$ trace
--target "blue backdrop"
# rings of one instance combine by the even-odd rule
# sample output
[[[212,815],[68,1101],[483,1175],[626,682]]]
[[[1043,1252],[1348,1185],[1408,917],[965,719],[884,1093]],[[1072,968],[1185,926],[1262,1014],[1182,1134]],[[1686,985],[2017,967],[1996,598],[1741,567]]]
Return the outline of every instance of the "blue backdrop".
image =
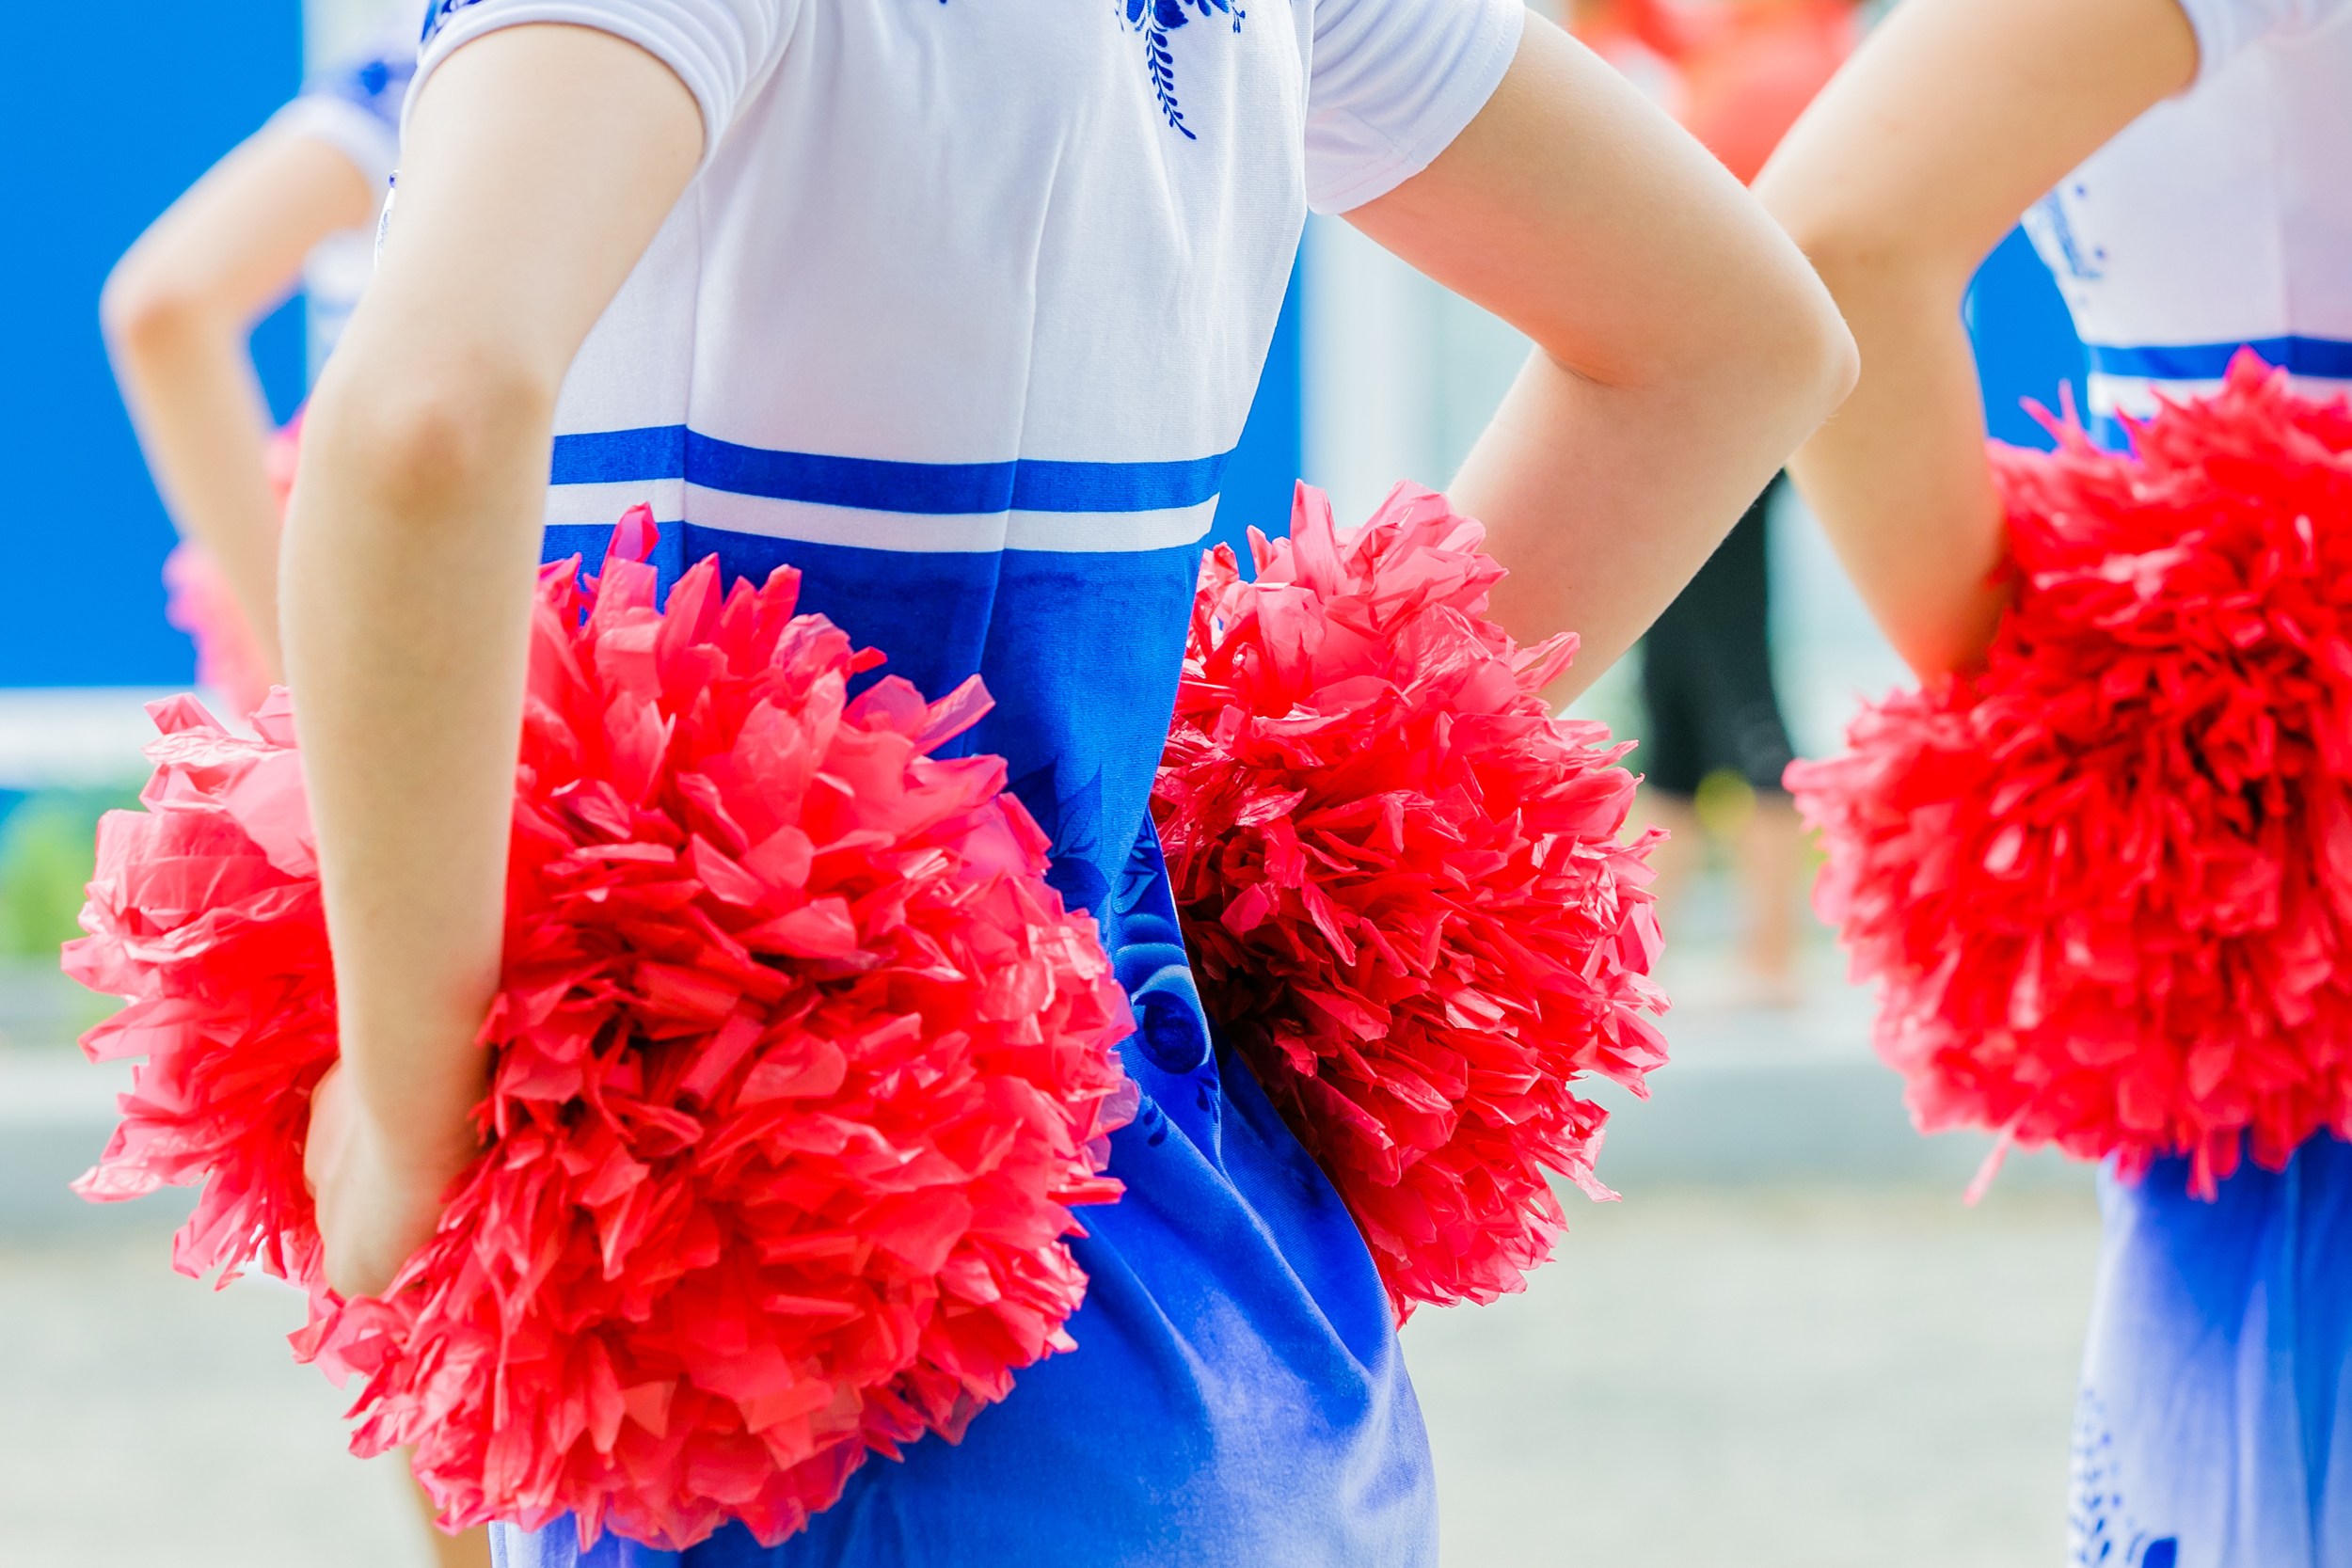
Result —
[[[0,209],[24,215],[18,241],[0,254],[0,281],[12,307],[0,319],[0,454],[12,477],[12,569],[0,582],[0,687],[176,685],[193,679],[193,648],[164,621],[160,566],[175,537],[144,467],[106,362],[95,309],[105,274],[136,235],[189,184],[298,89],[301,67],[299,0],[254,0],[233,7],[134,0],[130,4],[23,6],[0,74]],[[1283,532],[1301,454],[1298,277],[1295,272],[1256,403],[1229,471],[1214,537],[1242,549],[1248,526]],[[303,395],[305,341],[298,299],[260,325],[253,346],[274,413],[285,419]]]
[[[11,242],[0,253],[0,455],[9,475],[9,570],[0,580],[0,686],[156,685],[189,681],[194,660],[189,641],[164,623],[159,569],[173,534],[147,477],[107,367],[95,314],[100,288],[114,260],[179,193],[295,91],[302,70],[298,0],[248,0],[230,6],[155,0],[103,3],[10,5],[10,45],[0,56],[0,210],[17,214]],[[282,417],[302,392],[304,345],[299,307],[288,307],[262,325],[255,342],[266,387]]]

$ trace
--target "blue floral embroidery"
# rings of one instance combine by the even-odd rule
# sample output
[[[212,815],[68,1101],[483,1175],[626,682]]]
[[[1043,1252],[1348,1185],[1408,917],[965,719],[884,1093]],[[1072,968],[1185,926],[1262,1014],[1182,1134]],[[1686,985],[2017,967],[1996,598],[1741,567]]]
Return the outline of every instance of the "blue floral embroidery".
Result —
[[[2056,250],[2073,278],[2094,281],[2104,277],[2107,254],[2104,247],[2084,248],[2070,220],[2061,189],[2052,189],[2023,215],[2022,224],[2045,257]],[[2072,186],[2072,194],[2078,201],[2087,196],[2086,188],[2078,183]]]
[[[326,91],[371,114],[391,131],[397,133],[402,104],[415,71],[414,56],[372,59],[333,75],[318,90]]]
[[[1050,866],[1046,879],[1071,908],[1091,911],[1102,916],[1111,885],[1098,863],[1109,859],[1102,839],[1103,781],[1100,768],[1081,784],[1064,793],[1057,761],[1036,769],[1010,783],[1010,789],[1052,842]]]
[[[1147,828],[1137,833],[1114,883],[1097,863],[1108,858],[1103,836],[1103,777],[1099,768],[1077,787],[1065,792],[1057,763],[1050,763],[1013,781],[1009,787],[1054,843],[1047,880],[1073,909],[1091,910],[1120,941],[1113,957],[1115,977],[1127,992],[1137,1020],[1140,1050],[1154,1066],[1178,1077],[1201,1069],[1212,1051],[1204,1008],[1168,900],[1166,865],[1154,834]],[[1157,895],[1158,910],[1142,908]]]
[[[431,0],[426,12],[421,41],[429,42],[456,12],[479,4],[481,0]]]
[[[2112,1436],[2103,1401],[2087,1386],[2078,1392],[2069,1483],[2069,1568],[2175,1568],[2179,1546],[2176,1536],[2158,1537],[2137,1527],[2122,1497]]]
[[[1169,33],[1186,24],[1196,11],[1203,20],[1220,13],[1231,17],[1232,32],[1238,33],[1247,13],[1232,0],[1115,0],[1123,9],[1124,23],[1144,40],[1147,69],[1162,112],[1169,126],[1188,139],[1199,139],[1184,122],[1176,92]]]

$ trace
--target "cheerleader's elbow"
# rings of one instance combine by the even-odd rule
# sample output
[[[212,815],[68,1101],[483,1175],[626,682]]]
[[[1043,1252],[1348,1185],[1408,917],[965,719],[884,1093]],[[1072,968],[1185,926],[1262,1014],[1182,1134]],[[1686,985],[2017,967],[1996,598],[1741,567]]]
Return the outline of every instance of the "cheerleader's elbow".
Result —
[[[542,480],[555,388],[527,367],[460,348],[424,359],[373,366],[323,386],[305,422],[305,469],[329,471],[426,540],[439,528],[479,514],[482,499],[511,484],[528,451]]]
[[[1854,337],[1826,287],[1790,248],[1759,271],[1765,274],[1719,315],[1710,345],[1695,354],[1683,378],[1687,386],[1707,388],[1708,398],[1734,418],[1770,428],[1773,446],[1788,451],[1837,410],[1857,385],[1862,366]]]
[[[235,347],[234,315],[214,293],[193,279],[180,275],[165,261],[136,249],[112,271],[101,293],[99,313],[102,334],[118,363],[137,367],[167,363],[196,347]]]
[[[1789,305],[1785,346],[1778,352],[1789,383],[1786,391],[1805,435],[1830,417],[1853,391],[1860,378],[1861,357],[1853,335],[1830,293],[1818,278],[1808,277],[1799,285]]]

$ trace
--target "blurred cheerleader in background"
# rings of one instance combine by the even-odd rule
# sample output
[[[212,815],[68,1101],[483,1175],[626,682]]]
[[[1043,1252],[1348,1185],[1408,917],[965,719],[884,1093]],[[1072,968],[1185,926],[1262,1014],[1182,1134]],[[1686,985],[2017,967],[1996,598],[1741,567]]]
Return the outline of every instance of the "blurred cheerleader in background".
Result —
[[[397,165],[399,119],[414,71],[418,7],[403,2],[355,55],[325,72],[179,198],[117,264],[104,290],[101,315],[117,375],[159,491],[183,540],[166,566],[171,621],[198,641],[199,682],[223,693],[242,718],[283,677],[277,617],[277,550],[293,470],[300,416],[275,433],[246,345],[255,324],[299,286],[306,299],[312,372],[331,350],[372,273],[376,223]]]
[[[310,362],[314,369],[332,349],[371,275],[376,226],[397,163],[399,119],[416,61],[417,7],[400,3],[356,55],[321,74],[253,135],[219,162],[144,233],[112,271],[102,302],[102,319],[121,393],[132,414],[156,485],[183,540],[165,563],[169,620],[196,641],[199,682],[221,693],[239,719],[251,712],[284,676],[278,626],[278,544],[294,467],[301,416],[275,430],[246,345],[255,324],[299,286],[307,303]],[[476,1528],[454,1538],[432,1531],[433,1549],[446,1568],[470,1568],[489,1562],[486,1532]]]
[[[2327,649],[2342,633],[2346,413],[2289,396],[2240,351],[2284,369],[2294,392],[2333,399],[2352,377],[2352,7],[2328,0],[1907,0],[1798,124],[1756,186],[1837,296],[1864,356],[1860,388],[1791,467],[1890,640],[1928,684],[1865,715],[1852,756],[1791,770],[1801,802],[1831,830],[1825,897],[1888,990],[1879,1044],[1912,1078],[1912,1105],[1928,1128],[1963,1123],[2112,1160],[2100,1180],[2105,1236],[2074,1433],[2071,1562],[2145,1568],[2344,1568],[2352,1559],[2352,1096],[2344,1088],[2344,863],[2329,844],[2344,710]],[[1989,451],[1960,302],[1977,265],[2021,214],[2066,295],[2092,364],[2088,401],[2104,455],[2076,433],[2052,456]]]

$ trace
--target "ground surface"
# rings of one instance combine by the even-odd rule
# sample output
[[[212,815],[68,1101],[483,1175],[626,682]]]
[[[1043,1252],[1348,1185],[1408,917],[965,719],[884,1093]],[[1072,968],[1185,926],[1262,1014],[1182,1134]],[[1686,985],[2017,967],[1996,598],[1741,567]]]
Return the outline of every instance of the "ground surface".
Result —
[[[0,1564],[28,1568],[425,1568],[422,1528],[408,1517],[398,1471],[342,1453],[339,1396],[315,1371],[292,1364],[282,1335],[300,1323],[301,1298],[284,1289],[243,1284],[219,1293],[171,1274],[166,1237],[113,1233],[0,1246]]]
[[[1915,1568],[2058,1564],[2072,1373],[2086,1302],[2096,1220],[2079,1193],[2015,1188],[1971,1213],[1943,1186],[1879,1191],[1812,1185],[1779,1189],[1654,1189],[1610,1209],[1581,1209],[1567,1253],[1523,1296],[1486,1308],[1424,1313],[1405,1337],[1439,1466],[1447,1568],[1757,1568],[1899,1563]],[[423,1558],[391,1470],[341,1454],[337,1396],[310,1370],[291,1365],[280,1336],[299,1320],[299,1299],[277,1288],[242,1285],[217,1294],[170,1274],[160,1236],[113,1232],[0,1245],[0,1562],[14,1568],[421,1568]]]
[[[1867,1050],[1868,998],[1840,984],[1835,953],[1816,947],[1811,1002],[1778,1013],[1722,1005],[1721,911],[1692,906],[1668,987],[1686,1003],[1666,1021],[1676,1057],[1642,1105],[1620,1094],[1601,1170],[1626,1201],[1597,1208],[1571,1195],[1572,1238],[1529,1292],[1488,1307],[1422,1313],[1405,1336],[1437,1458],[1448,1568],[2058,1568],[2063,1558],[2063,1491],[2072,1392],[2097,1234],[2087,1176],[2050,1158],[2014,1159],[1982,1209],[1958,1201],[1985,1141],[1918,1138],[1907,1126],[1897,1084]],[[0,974],[0,1568],[423,1568],[427,1558],[395,1469],[343,1455],[339,1396],[284,1349],[301,1305],[281,1288],[246,1284],[218,1294],[168,1272],[166,1209],[90,1210],[64,1190],[104,1144],[121,1070],[92,1069],[62,1046],[64,1002],[25,976]]]
[[[2063,1494],[2074,1379],[2096,1242],[2096,1212],[2082,1192],[2009,1189],[1970,1212],[1945,1188],[1876,1192],[1818,1188],[1629,1194],[1625,1205],[1580,1213],[1564,1259],[1536,1275],[1529,1294],[1489,1307],[1422,1315],[1405,1337],[1438,1457],[1446,1568],[2057,1568],[2063,1559]]]

